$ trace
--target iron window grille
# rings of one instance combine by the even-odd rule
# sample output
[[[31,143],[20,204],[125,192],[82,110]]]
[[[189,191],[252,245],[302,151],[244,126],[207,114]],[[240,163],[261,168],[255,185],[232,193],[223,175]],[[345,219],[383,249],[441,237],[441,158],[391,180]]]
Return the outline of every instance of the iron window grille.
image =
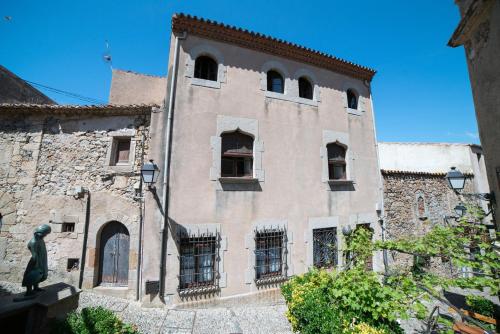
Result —
[[[322,228],[313,230],[313,262],[315,267],[320,268],[328,268],[332,267],[337,266],[338,262],[337,235],[337,229],[333,227],[331,228]]]
[[[255,281],[257,285],[277,282],[286,279],[287,263],[287,250],[286,245],[287,241],[286,230],[285,228],[268,228],[255,231]]]
[[[178,290],[181,295],[187,295],[197,293],[209,293],[219,290],[219,262],[220,236],[219,232],[207,232],[205,233],[191,234],[183,231],[179,236],[180,252],[179,260],[180,264],[179,281],[179,285]]]

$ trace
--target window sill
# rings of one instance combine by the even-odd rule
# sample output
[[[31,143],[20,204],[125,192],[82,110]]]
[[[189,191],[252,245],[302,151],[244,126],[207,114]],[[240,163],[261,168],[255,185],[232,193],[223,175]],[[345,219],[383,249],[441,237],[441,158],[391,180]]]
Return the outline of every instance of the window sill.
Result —
[[[355,184],[355,181],[353,180],[328,180],[327,182],[331,185],[346,185]]]
[[[363,112],[362,111],[357,109],[353,109],[346,107],[346,109],[347,113],[352,115],[361,116],[363,115]]]
[[[255,279],[255,284],[258,286],[272,284],[280,283],[285,281],[289,278],[284,275],[278,275],[276,276],[272,276],[263,278]]]
[[[193,78],[195,77],[191,78],[191,85],[200,86],[211,88],[220,89],[221,85],[221,82],[219,81],[215,81],[197,78]]]
[[[135,167],[131,164],[120,164],[116,165],[106,166],[106,170],[108,171],[120,173],[128,173],[133,172],[133,167]]]
[[[215,285],[208,285],[206,286],[193,287],[191,288],[179,289],[178,292],[181,297],[185,297],[195,295],[208,294],[216,292],[219,290],[219,287]]]
[[[289,96],[285,94],[268,91],[265,91],[265,97],[274,99],[286,101],[295,103],[307,105],[315,107],[319,106],[318,105],[318,101],[314,100],[315,99],[311,100],[307,99],[298,97]]]
[[[242,177],[220,177],[219,180],[221,183],[240,184],[258,183],[260,181],[256,178]]]

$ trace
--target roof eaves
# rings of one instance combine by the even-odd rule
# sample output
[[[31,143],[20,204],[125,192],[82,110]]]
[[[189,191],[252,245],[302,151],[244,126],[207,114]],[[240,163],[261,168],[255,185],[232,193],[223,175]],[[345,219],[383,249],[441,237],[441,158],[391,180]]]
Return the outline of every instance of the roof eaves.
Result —
[[[177,33],[187,32],[195,35],[214,40],[237,45],[246,48],[279,56],[301,62],[306,63],[351,76],[359,79],[371,81],[376,72],[375,70],[341,59],[337,57],[263,34],[232,26],[227,25],[214,21],[179,13],[172,16],[172,32]]]

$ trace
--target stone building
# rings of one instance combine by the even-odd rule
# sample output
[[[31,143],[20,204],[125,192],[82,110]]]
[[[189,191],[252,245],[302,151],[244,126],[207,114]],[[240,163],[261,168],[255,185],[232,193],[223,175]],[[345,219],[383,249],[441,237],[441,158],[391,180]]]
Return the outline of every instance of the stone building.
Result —
[[[468,67],[481,143],[485,153],[485,163],[490,187],[497,200],[493,203],[497,213],[499,212],[500,182],[500,107],[500,56],[500,0],[455,0],[462,18],[448,43],[452,47],[464,46]]]
[[[0,103],[21,103],[44,104],[56,104],[54,101],[6,68],[0,65]]]
[[[388,238],[395,239],[422,236],[437,224],[446,224],[445,217],[455,215],[454,207],[467,198],[462,198],[451,190],[445,177],[451,166],[456,167],[468,176],[463,193],[489,193],[485,167],[485,159],[481,147],[477,145],[437,143],[402,143],[378,142],[381,172],[383,176],[384,188],[384,216]],[[406,255],[393,253],[389,258],[389,264],[393,266],[409,265],[414,260]],[[450,270],[448,263],[443,263],[439,260],[434,260],[429,265],[436,269],[446,272]],[[488,209],[482,202],[484,210]]]
[[[82,106],[2,104],[0,108],[0,280],[20,282],[30,254],[26,246],[36,226],[49,222],[53,232],[46,238],[49,264],[49,282],[63,281],[86,288],[116,286],[123,296],[134,297],[137,290],[137,270],[139,262],[139,234],[142,221],[140,167],[148,152],[151,107],[141,106]]]
[[[165,109],[152,124],[152,133],[165,132],[165,136],[151,136],[151,156],[167,174],[146,196],[144,241],[143,302],[177,304],[198,300],[210,302],[241,296],[255,296],[272,291],[289,276],[305,272],[311,266],[343,266],[343,256],[337,251],[343,242],[342,227],[371,226],[375,239],[380,237],[377,213],[382,201],[382,187],[378,164],[370,83],[375,71],[316,51],[259,34],[185,15],[175,15],[172,21],[168,82]],[[373,258],[374,270],[382,269],[380,253]],[[131,76],[123,87],[133,87]],[[113,91],[110,96],[128,96]],[[163,203],[162,212],[158,208],[158,198]],[[130,103],[124,97],[120,103]],[[119,77],[112,88],[118,87]]]

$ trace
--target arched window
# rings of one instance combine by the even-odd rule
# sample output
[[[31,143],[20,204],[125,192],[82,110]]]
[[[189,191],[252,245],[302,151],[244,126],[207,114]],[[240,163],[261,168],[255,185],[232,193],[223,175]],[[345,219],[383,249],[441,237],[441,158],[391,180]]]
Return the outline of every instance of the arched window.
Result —
[[[307,99],[313,99],[313,89],[312,85],[310,81],[304,77],[300,77],[298,81],[299,85],[299,97]]]
[[[221,136],[221,144],[222,148],[221,157],[221,177],[253,177],[253,139],[251,136],[244,134],[237,130],[229,133],[223,133]]]
[[[425,206],[425,201],[422,195],[419,195],[417,199],[417,209],[418,217],[421,218],[425,217],[426,213]]]
[[[269,91],[283,94],[284,92],[284,80],[282,76],[277,71],[271,70],[267,72],[267,90]]]
[[[356,93],[353,90],[349,89],[348,88],[346,95],[347,93],[347,100],[348,108],[353,109],[357,109],[358,105],[358,101]]]
[[[336,143],[331,143],[327,145],[328,164],[329,180],[346,180],[346,163],[345,159],[346,153],[346,148]]]
[[[195,64],[194,77],[197,78],[213,81],[217,81],[218,63],[211,58],[207,56],[200,56],[196,59]]]

